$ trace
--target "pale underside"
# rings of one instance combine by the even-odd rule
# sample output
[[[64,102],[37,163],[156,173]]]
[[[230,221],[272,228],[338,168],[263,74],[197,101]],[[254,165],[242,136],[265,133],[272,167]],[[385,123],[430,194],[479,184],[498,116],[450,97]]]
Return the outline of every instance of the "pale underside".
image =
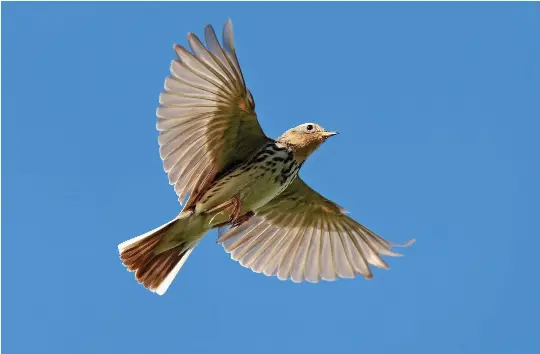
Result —
[[[249,158],[248,161],[224,175],[202,194],[200,199],[195,208],[195,213],[202,213],[211,209],[227,201],[234,197],[238,198],[241,204],[240,216],[250,211],[255,211],[266,204],[284,190],[289,184],[295,176],[290,176],[289,180],[281,184],[276,182],[276,177],[280,176],[281,170],[286,166],[279,166],[271,171],[263,169],[266,161],[254,163]],[[271,158],[279,158],[285,160],[288,155],[285,151],[274,153]],[[214,220],[213,224],[222,223],[228,217],[228,213],[224,213]],[[264,146],[261,150],[265,150]]]
[[[233,170],[244,163],[265,144],[271,141],[262,131],[255,113],[255,104],[243,78],[234,47],[232,24],[229,20],[223,29],[223,48],[219,43],[211,26],[205,28],[206,48],[194,34],[187,34],[192,53],[180,46],[174,46],[179,59],[172,62],[170,75],[165,82],[165,89],[160,96],[160,105],[157,111],[160,151],[165,170],[181,201],[189,195],[185,208],[194,207],[205,210],[197,205],[208,189]],[[370,265],[383,268],[387,267],[380,255],[397,256],[390,248],[395,245],[383,239],[345,215],[342,209],[313,190],[298,177],[287,189],[267,203],[253,203],[255,215],[245,223],[228,231],[220,240],[233,258],[254,271],[298,282],[306,280],[314,283],[322,279],[350,278],[358,274],[371,278]],[[226,193],[220,196],[220,201],[239,189],[227,184]],[[254,190],[261,191],[267,184],[259,183]],[[267,191],[263,196],[273,195],[275,191]],[[248,184],[246,177],[236,180]]]

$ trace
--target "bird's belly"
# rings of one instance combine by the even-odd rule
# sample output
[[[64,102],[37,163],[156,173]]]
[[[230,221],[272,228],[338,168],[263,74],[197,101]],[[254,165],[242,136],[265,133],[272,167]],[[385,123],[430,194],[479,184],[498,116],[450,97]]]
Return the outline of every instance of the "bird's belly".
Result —
[[[263,206],[284,190],[287,186],[278,179],[278,172],[264,171],[254,170],[236,175],[232,174],[228,176],[225,176],[203,195],[200,202],[196,206],[196,212],[204,212],[213,208],[229,200],[234,197],[238,197],[241,203],[241,210],[244,212],[255,210]]]
[[[245,188],[239,192],[238,196],[241,202],[242,210],[246,212],[257,210],[266,204],[282,192],[288,185],[277,180],[278,174],[277,172],[275,173],[267,173],[263,175],[259,174],[260,175],[255,174],[253,182]]]

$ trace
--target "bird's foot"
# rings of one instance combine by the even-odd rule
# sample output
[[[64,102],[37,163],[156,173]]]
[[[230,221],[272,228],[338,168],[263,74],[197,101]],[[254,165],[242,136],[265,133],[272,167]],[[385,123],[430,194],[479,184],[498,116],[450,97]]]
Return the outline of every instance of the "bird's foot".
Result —
[[[239,226],[250,219],[254,214],[251,210],[243,215],[236,218],[231,222],[231,227],[234,227]]]
[[[248,221],[255,214],[251,211],[243,215],[236,218],[232,221],[233,222],[229,221],[216,225],[216,226],[218,230],[218,237],[217,242],[220,243],[224,241],[223,237],[228,237],[226,236],[225,236],[232,228],[237,227]]]

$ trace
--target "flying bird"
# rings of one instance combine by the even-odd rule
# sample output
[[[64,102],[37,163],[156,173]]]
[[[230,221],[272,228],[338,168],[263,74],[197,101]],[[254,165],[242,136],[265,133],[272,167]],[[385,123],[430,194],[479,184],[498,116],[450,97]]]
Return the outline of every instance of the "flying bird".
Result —
[[[285,280],[316,282],[341,278],[353,278],[358,274],[366,278],[372,278],[371,266],[389,268],[381,256],[399,256],[390,248],[409,245],[413,240],[401,245],[389,242],[346,215],[346,211],[311,188],[297,175],[305,160],[329,138],[338,135],[314,123],[305,123],[288,130],[275,140],[265,136],[257,118],[254,98],[247,88],[235,50],[231,20],[224,25],[221,45],[211,25],[205,27],[205,46],[195,34],[189,33],[187,37],[191,52],[179,45],[173,45],[178,59],[173,60],[157,108],[160,154],[164,167],[183,207],[179,215],[171,221],[151,231],[118,245],[121,261],[143,286],[160,295],[164,294],[182,266],[204,235],[211,229],[218,228],[218,241],[233,258],[252,271]]]

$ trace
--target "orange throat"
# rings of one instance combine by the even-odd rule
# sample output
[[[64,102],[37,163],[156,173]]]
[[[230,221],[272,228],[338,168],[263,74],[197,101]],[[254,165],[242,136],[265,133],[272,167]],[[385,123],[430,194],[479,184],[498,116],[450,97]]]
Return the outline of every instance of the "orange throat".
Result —
[[[285,139],[280,139],[279,142],[287,146],[293,153],[295,159],[299,162],[304,162],[307,158],[310,155],[325,141],[318,136],[299,134],[290,134],[283,138]]]

